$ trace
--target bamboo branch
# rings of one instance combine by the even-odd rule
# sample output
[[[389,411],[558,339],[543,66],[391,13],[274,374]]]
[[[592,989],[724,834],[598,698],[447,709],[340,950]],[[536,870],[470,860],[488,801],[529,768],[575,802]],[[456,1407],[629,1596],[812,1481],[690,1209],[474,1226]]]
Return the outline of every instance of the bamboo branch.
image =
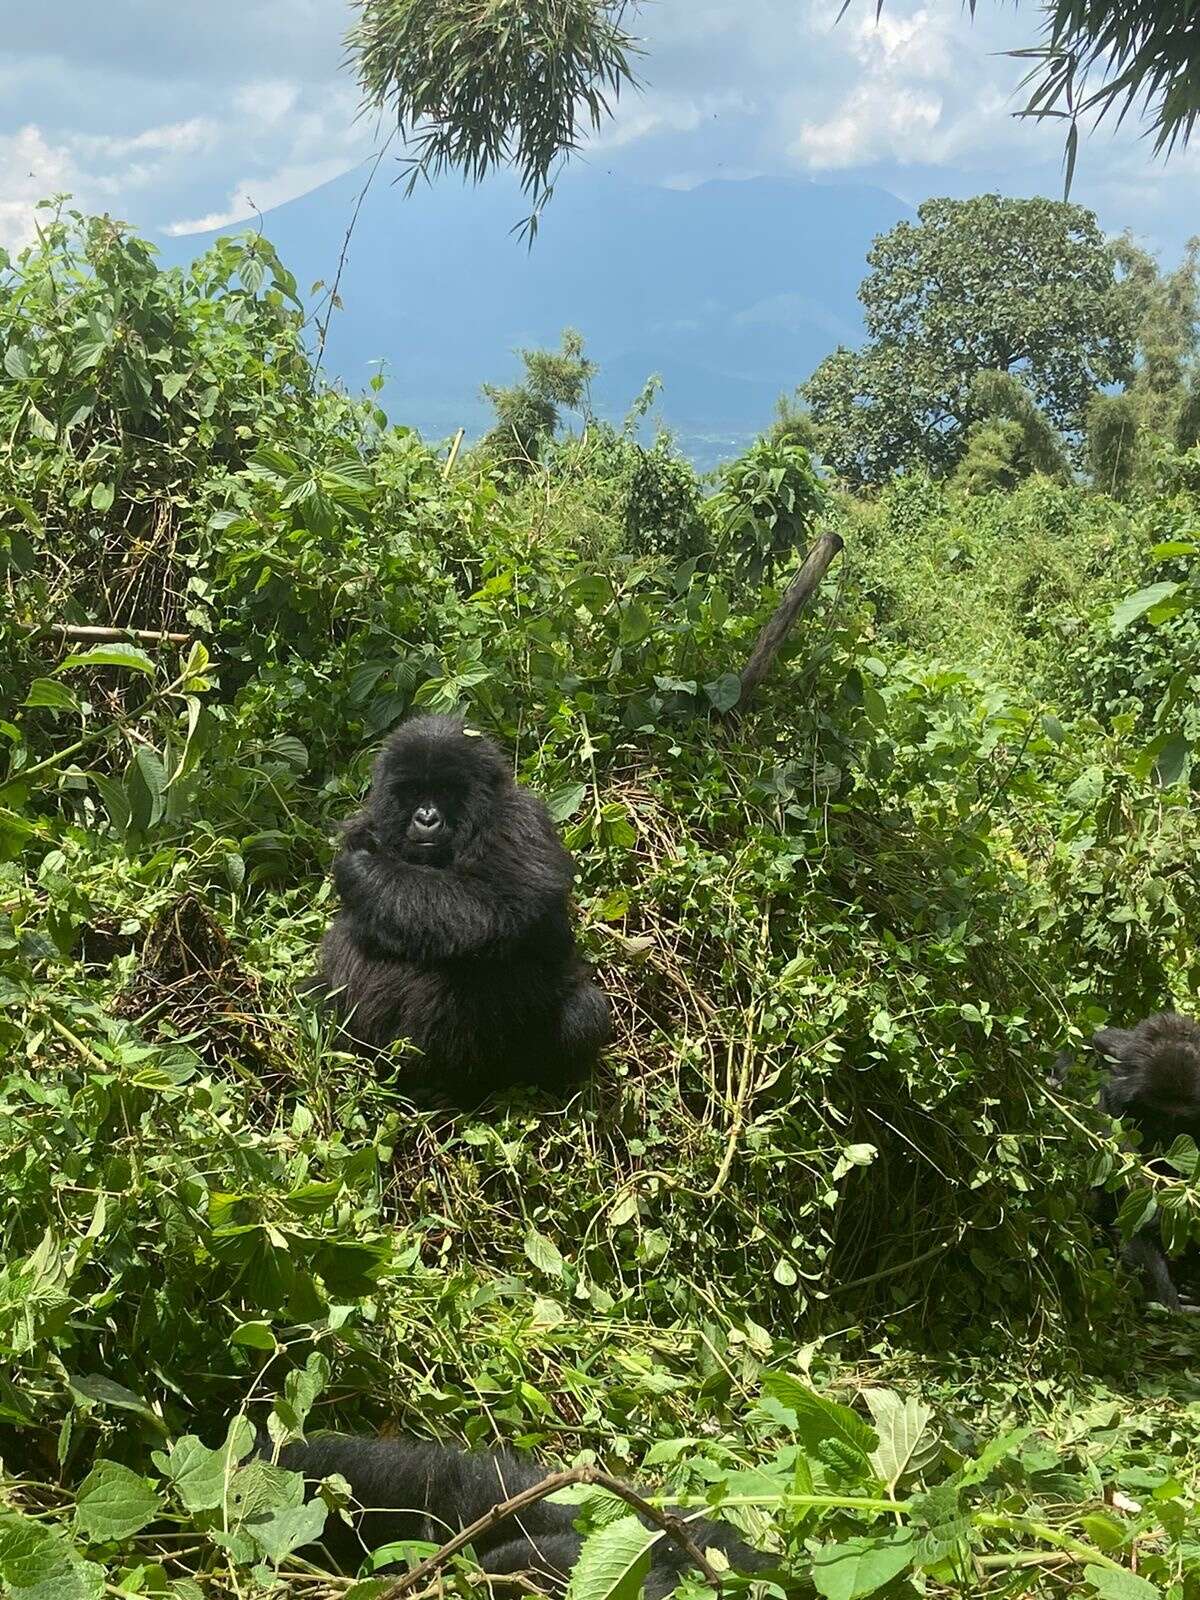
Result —
[[[27,633],[49,633],[61,639],[82,642],[117,642],[134,639],[148,643],[160,643],[187,644],[192,635],[161,630],[53,623],[20,622],[16,625]]]
[[[813,545],[799,571],[785,592],[777,610],[760,632],[752,652],[740,676],[741,690],[735,711],[743,710],[754,692],[767,674],[801,610],[805,607],[819,586],[833,560],[844,547],[844,541],[836,533],[826,532]]]
[[[721,1578],[688,1534],[684,1519],[653,1506],[634,1490],[599,1468],[585,1465],[554,1474],[498,1504],[444,1544],[438,1551],[402,1576],[381,1594],[378,1600],[396,1600],[419,1587],[484,1532],[565,1488],[578,1484],[598,1486],[621,1499],[656,1526],[682,1548],[710,1585],[719,1592],[722,1584]]]
[[[460,427],[455,436],[443,470],[443,480],[448,479],[452,471],[458,456],[465,434],[465,428]]]

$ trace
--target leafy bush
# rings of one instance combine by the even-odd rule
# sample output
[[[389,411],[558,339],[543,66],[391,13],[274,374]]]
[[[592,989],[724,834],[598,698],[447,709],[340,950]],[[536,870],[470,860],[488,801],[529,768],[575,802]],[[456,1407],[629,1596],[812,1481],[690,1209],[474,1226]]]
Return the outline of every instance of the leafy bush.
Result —
[[[670,1469],[686,1490],[767,1515],[792,1570],[833,1599],[847,1560],[878,1585],[909,1570],[952,1584],[970,1546],[1018,1572],[1038,1531],[1004,1497],[1042,1492],[1036,1456],[999,1442],[972,1475],[966,1447],[900,1460],[892,1401],[869,1401],[878,1429],[784,1381],[830,1332],[1008,1355],[1015,1333],[1071,1344],[1088,1315],[1117,1316],[1121,1297],[1079,1201],[1083,1165],[1101,1151],[1116,1182],[1131,1164],[1081,1118],[1057,1118],[1032,1068],[1086,1012],[1188,981],[1189,888],[1175,870],[1196,842],[1191,817],[1123,756],[1117,722],[1048,713],[1030,691],[1055,685],[1065,618],[1088,615],[1142,558],[1123,509],[1040,479],[977,503],[913,477],[866,507],[828,500],[798,446],[761,444],[732,466],[701,511],[710,543],[681,560],[696,485],[670,458],[600,429],[557,445],[523,478],[468,461],[451,474],[415,435],[313,381],[287,274],[262,241],[223,241],[189,272],[157,273],[148,247],[110,224],[56,219],[0,290],[7,379],[0,387],[0,526],[9,604],[0,625],[6,769],[0,782],[0,1179],[5,1195],[0,1416],[8,1509],[0,1519],[0,1575],[19,1600],[101,1592],[244,1595],[274,1579],[319,1521],[292,1484],[221,1450],[229,1417],[278,1405],[285,1431],[298,1421],[399,1422],[422,1433]],[[354,807],[379,736],[411,707],[461,708],[511,746],[520,777],[545,795],[578,860],[582,936],[614,1001],[620,1035],[607,1063],[566,1110],[520,1095],[476,1115],[412,1111],[395,1081],[337,1053],[297,992],[332,910],[327,870],[335,823]],[[821,509],[847,531],[855,582],[820,594],[752,705],[738,707],[739,672]],[[1108,1573],[1148,1525],[1132,1515],[1089,1543],[1054,1546]],[[1195,1227],[1187,1183],[1146,1178],[1184,1236]],[[648,457],[663,495],[631,531],[629,489]],[[929,1420],[910,1398],[901,1420],[917,1441]],[[991,669],[1021,639],[1017,671]],[[142,630],[96,642],[84,629]]]

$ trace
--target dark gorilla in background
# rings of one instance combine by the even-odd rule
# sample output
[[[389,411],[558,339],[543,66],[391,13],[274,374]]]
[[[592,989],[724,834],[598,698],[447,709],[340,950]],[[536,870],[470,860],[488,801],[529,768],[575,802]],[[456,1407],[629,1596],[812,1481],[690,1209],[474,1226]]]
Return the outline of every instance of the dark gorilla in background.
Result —
[[[359,1510],[352,1526],[330,1514],[321,1545],[344,1572],[356,1573],[367,1552],[395,1542],[418,1540],[440,1545],[506,1499],[544,1480],[552,1470],[542,1462],[505,1451],[477,1454],[415,1440],[314,1434],[311,1439],[284,1447],[279,1464],[314,1481],[335,1473],[347,1479]],[[483,1571],[495,1574],[529,1573],[550,1593],[561,1594],[584,1541],[573,1525],[578,1508],[542,1500],[476,1537],[472,1544]],[[710,1519],[687,1520],[688,1535],[701,1551],[717,1547],[739,1571],[754,1572],[775,1565],[770,1558],[746,1544],[730,1527]],[[664,1535],[652,1548],[645,1592],[647,1600],[660,1600],[671,1592],[691,1563],[683,1550]]]
[[[457,719],[425,715],[406,722],[384,743],[363,810],[346,824],[344,846],[334,862],[334,879],[343,907],[324,939],[319,987],[334,1000],[349,1042],[373,1050],[407,1037],[423,1053],[415,1075],[449,1097],[479,1097],[519,1081],[559,1087],[592,1065],[610,1035],[609,1007],[576,951],[568,909],[574,867],[542,802],[515,784],[507,761],[489,740],[466,734]]]
[[[1095,1034],[1089,1044],[1108,1069],[1098,1098],[1102,1110],[1139,1134],[1139,1150],[1153,1168],[1158,1165],[1152,1158],[1165,1152],[1180,1135],[1188,1135],[1200,1146],[1200,1023],[1172,1012],[1149,1016],[1131,1029],[1105,1028]],[[1181,1308],[1181,1299],[1153,1223],[1122,1246],[1122,1260],[1141,1275],[1148,1296],[1173,1310]],[[1117,1197],[1105,1191],[1102,1200],[1105,1224],[1112,1227],[1117,1217]],[[1064,1052],[1055,1063],[1054,1076],[1061,1083],[1070,1067],[1071,1056]]]

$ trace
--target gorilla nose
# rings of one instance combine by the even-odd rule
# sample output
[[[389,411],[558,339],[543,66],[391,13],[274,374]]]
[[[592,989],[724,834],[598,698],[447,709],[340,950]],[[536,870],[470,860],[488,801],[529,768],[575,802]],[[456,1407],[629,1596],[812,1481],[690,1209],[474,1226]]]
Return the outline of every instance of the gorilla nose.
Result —
[[[434,807],[428,806],[422,806],[415,810],[412,817],[412,823],[414,831],[427,837],[431,837],[439,832],[442,826],[442,820],[440,812]]]

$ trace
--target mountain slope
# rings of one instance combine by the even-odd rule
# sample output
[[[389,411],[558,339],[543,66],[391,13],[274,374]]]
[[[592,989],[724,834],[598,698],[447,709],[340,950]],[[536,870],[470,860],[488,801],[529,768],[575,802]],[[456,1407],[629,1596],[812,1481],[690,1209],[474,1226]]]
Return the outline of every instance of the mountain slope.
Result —
[[[464,424],[473,433],[487,424],[487,410],[478,396],[480,381],[508,381],[519,368],[514,352],[520,346],[555,344],[564,325],[578,327],[601,370],[593,395],[599,412],[618,419],[652,372],[665,379],[659,412],[701,466],[734,452],[769,421],[777,395],[795,387],[839,341],[854,342],[861,332],[856,295],[869,242],[910,210],[881,189],[780,179],[710,182],[687,191],[641,187],[580,163],[562,179],[531,252],[510,230],[525,213],[515,184],[505,177],[471,190],[448,182],[405,196],[381,168],[358,216],[339,290],[345,308],[333,317],[326,368],[358,390],[382,363],[388,380],[382,400],[392,417],[439,437]],[[331,279],[364,174],[360,169],[268,214],[264,228],[302,284]],[[163,256],[180,261],[206,247],[205,235],[170,241]]]

